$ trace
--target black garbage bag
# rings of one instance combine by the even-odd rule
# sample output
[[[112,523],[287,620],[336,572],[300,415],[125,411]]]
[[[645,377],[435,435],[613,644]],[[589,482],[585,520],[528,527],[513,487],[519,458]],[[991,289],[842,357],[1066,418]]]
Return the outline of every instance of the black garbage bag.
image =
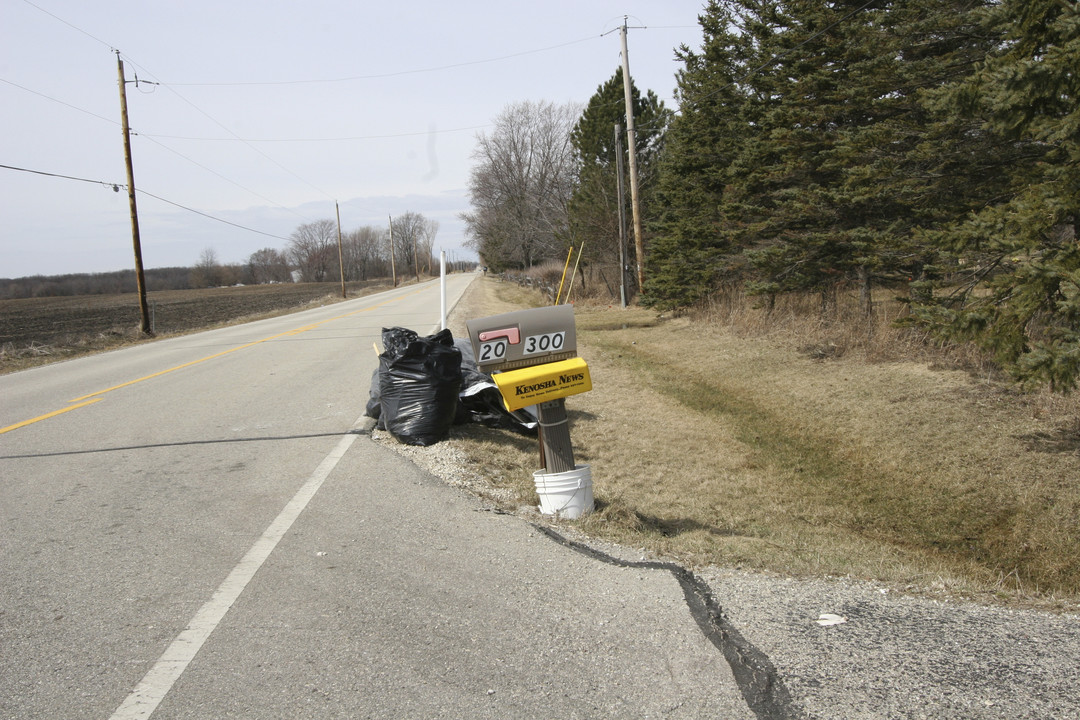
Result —
[[[489,374],[479,370],[474,357],[471,342],[467,339],[459,338],[454,341],[462,357],[461,367],[462,383],[459,399],[458,424],[469,423],[479,423],[489,427],[504,429],[536,437],[538,430],[537,418],[524,409],[515,411],[507,411],[500,392]]]
[[[396,327],[382,330],[384,352],[380,354],[380,365],[375,377],[366,414],[379,419],[379,425],[400,442],[410,445],[427,446],[446,439],[457,415],[459,394],[462,382],[461,371],[461,352],[455,347],[450,330],[445,330],[427,337],[420,337],[412,330]],[[376,378],[378,387],[378,414],[374,415],[372,405],[374,398]]]
[[[377,429],[386,430],[381,418],[380,376],[380,368],[378,367],[372,372],[369,394],[369,399],[365,409],[364,415],[372,418],[378,421],[376,425]]]

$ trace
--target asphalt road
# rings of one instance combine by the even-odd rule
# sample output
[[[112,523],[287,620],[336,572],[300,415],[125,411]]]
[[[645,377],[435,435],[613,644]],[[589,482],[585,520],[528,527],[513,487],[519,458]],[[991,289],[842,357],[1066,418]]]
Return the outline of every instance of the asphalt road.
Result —
[[[361,429],[380,328],[397,324],[430,334],[438,321],[437,282],[272,320],[169,340],[0,377],[0,718],[703,718],[777,720],[800,718],[1080,718],[1080,618],[895,595],[886,588],[843,580],[796,580],[715,568],[697,573],[581,538],[568,527],[500,513],[439,479]],[[451,307],[471,278],[451,275],[448,290]],[[834,613],[842,623],[819,625],[821,613]]]
[[[669,573],[590,560],[518,518],[495,513],[357,431],[377,361],[373,346],[383,326],[400,325],[427,335],[439,323],[437,281],[272,320],[176,338],[0,377],[0,718],[433,718],[754,717],[726,660],[688,611],[683,586]],[[471,278],[451,275],[447,287],[451,307]]]

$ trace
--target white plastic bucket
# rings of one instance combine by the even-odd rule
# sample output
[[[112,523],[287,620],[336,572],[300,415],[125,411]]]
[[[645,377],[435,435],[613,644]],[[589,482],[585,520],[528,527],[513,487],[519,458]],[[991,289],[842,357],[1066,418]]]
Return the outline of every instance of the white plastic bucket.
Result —
[[[575,519],[593,510],[594,504],[591,471],[589,465],[577,465],[574,470],[557,473],[548,473],[543,469],[535,471],[533,475],[540,502],[539,508],[541,513],[569,519]]]

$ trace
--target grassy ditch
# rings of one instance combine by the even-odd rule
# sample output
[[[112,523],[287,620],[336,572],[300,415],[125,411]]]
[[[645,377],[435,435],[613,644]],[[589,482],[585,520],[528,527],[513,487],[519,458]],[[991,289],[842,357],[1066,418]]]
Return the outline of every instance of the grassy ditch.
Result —
[[[806,340],[790,333],[742,332],[723,322],[661,318],[646,310],[579,305],[576,312],[580,352],[592,369],[594,391],[567,399],[576,458],[591,465],[598,511],[579,523],[584,531],[688,562],[752,568],[797,575],[848,575],[876,580],[912,590],[1070,606],[1080,600],[1080,539],[1075,532],[1080,514],[1080,409],[1075,399],[1025,394],[960,371],[932,370],[928,362],[868,362],[858,351],[828,358],[805,352]],[[466,428],[455,439],[509,504],[535,504],[530,474],[537,467],[536,442],[480,428]],[[476,317],[537,302],[519,289],[487,280],[475,284],[459,310]]]

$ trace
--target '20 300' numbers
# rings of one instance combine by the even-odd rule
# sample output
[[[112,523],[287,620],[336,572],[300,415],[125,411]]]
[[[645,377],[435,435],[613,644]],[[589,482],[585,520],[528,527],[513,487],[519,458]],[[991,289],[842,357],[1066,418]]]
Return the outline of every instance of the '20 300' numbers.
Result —
[[[524,356],[550,352],[557,352],[563,348],[565,340],[565,332],[557,332],[530,336],[525,337],[522,352]],[[485,342],[480,344],[480,355],[478,359],[478,363],[488,363],[505,359],[509,346],[508,342],[504,337],[493,341]]]

